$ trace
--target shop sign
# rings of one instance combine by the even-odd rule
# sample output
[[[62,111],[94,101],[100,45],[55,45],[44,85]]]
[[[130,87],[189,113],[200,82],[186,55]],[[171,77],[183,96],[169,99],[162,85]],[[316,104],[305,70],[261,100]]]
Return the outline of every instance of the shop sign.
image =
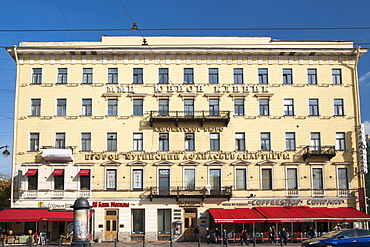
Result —
[[[67,205],[65,204],[52,203],[38,202],[38,207],[41,208],[59,209],[66,209],[67,207]]]
[[[365,199],[364,192],[364,188],[358,188],[359,205],[360,208],[365,208]]]
[[[217,153],[209,152],[196,152],[188,153],[178,152],[168,153],[146,152],[135,153],[129,152],[126,153],[124,152],[112,154],[99,153],[93,154],[85,154],[85,160],[120,160],[145,161],[151,160],[155,161],[164,160],[201,160],[205,161],[212,160],[279,160],[281,159],[286,160],[290,159],[290,153],[270,152],[220,152],[215,152]]]
[[[366,174],[368,173],[367,156],[367,146],[365,133],[364,124],[362,124],[357,127],[358,135],[358,148],[359,158],[360,174]]]
[[[92,202],[92,207],[129,207],[130,205],[129,203],[121,202]]]
[[[181,207],[202,207],[203,205],[203,203],[199,201],[200,202],[196,201],[178,201],[178,206]]]
[[[242,203],[222,203],[223,206],[297,206],[310,205],[308,206],[319,205],[323,206],[332,205],[340,205],[345,202],[343,199],[317,199],[313,198],[311,199],[302,200],[300,199],[259,199],[247,200],[246,202]]]
[[[253,86],[247,85],[214,85],[213,89],[215,93],[250,93],[269,92],[269,87],[266,85],[251,85]],[[199,93],[204,92],[204,85],[174,85],[168,84],[170,85],[154,85],[153,88],[154,92],[159,93],[165,92],[166,93]],[[136,93],[135,88],[133,84],[129,85],[107,86],[107,93]]]

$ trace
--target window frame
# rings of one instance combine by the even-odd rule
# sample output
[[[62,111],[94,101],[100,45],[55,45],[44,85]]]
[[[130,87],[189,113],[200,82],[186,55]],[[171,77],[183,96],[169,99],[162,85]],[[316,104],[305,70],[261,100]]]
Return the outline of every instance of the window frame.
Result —
[[[131,179],[132,177],[131,186],[131,190],[136,191],[143,191],[144,189],[144,170],[143,168],[139,168],[135,167],[131,169],[131,175],[132,173]],[[136,176],[135,173],[136,172],[141,175],[140,176]],[[139,182],[137,179],[137,177],[140,180]]]
[[[287,167],[286,170],[286,186],[287,190],[298,190],[299,188],[298,172],[298,168],[296,167]],[[295,171],[295,174],[292,175],[294,175],[293,182],[294,186],[291,186],[291,177],[289,173],[289,171]]]
[[[184,167],[183,170],[183,186],[185,190],[195,190],[196,186],[196,168],[192,167]],[[188,180],[188,175],[186,171],[190,171],[194,174],[193,179]],[[190,175],[192,175],[191,173]]]
[[[248,189],[247,176],[247,168],[245,167],[236,167],[235,170],[235,185],[234,183],[235,190],[246,190]],[[238,171],[243,171],[244,174],[238,174]]]
[[[106,168],[105,171],[105,190],[110,191],[116,191],[118,188],[118,180],[117,182],[118,174],[118,170],[115,168]],[[112,176],[112,184],[110,180],[110,179]],[[110,173],[110,172],[112,172],[111,176]],[[113,185],[115,186],[110,186]]]
[[[293,73],[291,68],[284,68],[283,71],[283,84],[293,84]]]
[[[214,133],[210,133],[210,151],[220,151],[220,133],[218,132]]]
[[[268,69],[266,68],[258,68],[258,84],[268,84]]]
[[[143,84],[143,68],[133,68],[133,84]]]
[[[29,151],[34,152],[38,152],[40,149],[40,133],[38,132],[32,132],[31,131],[30,136]]]
[[[85,151],[85,152],[93,150],[91,148],[91,132],[81,132],[81,151]]]
[[[337,167],[337,182],[338,186],[337,186],[339,190],[348,190],[350,187],[348,167]],[[345,172],[345,178],[344,184],[342,181],[341,183],[342,177],[340,173],[340,170],[344,170]],[[344,185],[346,186],[343,186]]]
[[[273,185],[274,178],[273,180],[273,168],[271,167],[261,167],[260,171],[261,173],[261,190],[273,190],[274,186]],[[268,177],[266,178],[264,178],[264,171],[269,171]],[[266,185],[266,180],[267,178],[267,183]]]
[[[32,84],[42,84],[42,68],[32,68]]]
[[[235,151],[246,151],[246,145],[245,132],[235,132]]]
[[[295,151],[296,149],[296,139],[295,132],[286,132],[285,134],[286,150],[287,151]],[[292,135],[293,136],[288,136],[288,135]]]
[[[159,99],[158,102],[158,114],[161,116],[168,116],[169,114],[169,99],[167,98],[163,99]]]
[[[92,84],[93,82],[93,68],[83,68],[82,79],[82,84]]]
[[[321,167],[313,167],[311,168],[312,176],[312,189],[317,190],[323,190],[325,186],[324,185],[324,173],[323,175],[324,169]],[[319,171],[320,169],[320,174],[319,172],[320,177],[319,178],[315,178],[315,170]]]
[[[158,84],[169,84],[169,69],[167,68],[159,68],[158,75]]]
[[[308,83],[308,84],[313,85],[319,84],[317,82],[317,69],[309,68],[307,69]]]
[[[163,133],[159,133],[159,139],[158,137],[159,143],[159,149],[157,150],[162,151],[169,151],[169,133],[167,132],[161,132]]]
[[[118,68],[108,68],[108,82],[106,83],[111,84],[118,84]]]
[[[194,84],[194,69],[192,68],[184,68],[183,72],[184,74],[184,84]]]
[[[261,149],[263,151],[269,151],[273,150],[271,148],[271,133],[269,132],[262,132],[260,133]]]
[[[319,100],[317,99],[312,98],[310,99],[309,100],[309,116],[319,116]],[[314,100],[315,102],[315,104],[311,104],[313,103]],[[315,114],[316,113],[318,114]]]
[[[109,98],[111,99],[107,99],[107,116],[118,116],[118,99],[114,98]]]
[[[145,150],[143,148],[143,133],[133,133],[133,151],[141,151]]]
[[[83,98],[82,101],[82,116],[92,116],[92,99],[90,98]]]
[[[65,98],[58,98],[57,101],[57,114],[55,115],[60,116],[65,116],[68,114],[66,113],[67,107],[67,99]]]
[[[243,116],[245,115],[245,111],[244,106],[245,108],[245,102],[244,98],[235,98],[234,101],[234,116]]]
[[[319,132],[310,132],[310,146],[312,151],[321,151],[321,133]]]
[[[209,115],[212,116],[219,116],[220,112],[220,107],[219,100],[220,102],[219,98],[209,98]]]
[[[233,71],[234,84],[244,84],[243,75],[243,68],[234,68]]]
[[[66,133],[64,132],[56,132],[55,135],[55,148],[58,149],[66,149]]]
[[[208,70],[209,84],[219,84],[219,69],[217,68],[209,68]]]
[[[108,132],[107,135],[107,150],[108,152],[112,152],[117,151],[118,141],[118,137],[117,132]]]
[[[58,68],[57,83],[58,84],[67,84],[68,82],[68,68]]]
[[[342,83],[342,70],[340,69],[332,69],[332,84],[337,85],[343,84]]]
[[[267,98],[260,98],[259,101],[259,112],[260,116],[270,116],[270,109],[269,104],[270,100]]]
[[[184,133],[184,150],[187,151],[195,151],[195,133],[193,132],[186,132],[188,133]],[[190,137],[191,135],[191,139]]]
[[[294,99],[288,98],[289,99],[284,99],[284,116],[292,116],[296,115],[294,113]]]
[[[341,151],[345,151],[346,149],[346,143],[345,132],[336,132],[336,150]]]
[[[342,116],[346,115],[344,113],[344,100],[342,99],[334,99],[334,116]]]
[[[41,99],[39,98],[35,99],[31,99],[31,116],[41,116]]]

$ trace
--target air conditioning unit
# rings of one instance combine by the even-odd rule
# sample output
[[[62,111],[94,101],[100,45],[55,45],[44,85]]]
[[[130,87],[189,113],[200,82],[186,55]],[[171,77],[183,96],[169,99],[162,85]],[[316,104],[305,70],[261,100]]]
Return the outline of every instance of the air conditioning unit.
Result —
[[[168,135],[166,134],[160,134],[159,137],[161,140],[167,140],[168,139]]]
[[[187,140],[192,140],[193,138],[193,134],[186,134],[185,136]]]

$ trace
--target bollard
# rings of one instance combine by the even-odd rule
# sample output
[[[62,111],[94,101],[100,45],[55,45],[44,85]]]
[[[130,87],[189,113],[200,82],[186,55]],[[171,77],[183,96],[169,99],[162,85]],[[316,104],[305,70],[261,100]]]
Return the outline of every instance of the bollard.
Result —
[[[143,239],[143,247],[145,247],[145,236]]]
[[[114,247],[117,247],[117,238],[115,238],[114,241]]]

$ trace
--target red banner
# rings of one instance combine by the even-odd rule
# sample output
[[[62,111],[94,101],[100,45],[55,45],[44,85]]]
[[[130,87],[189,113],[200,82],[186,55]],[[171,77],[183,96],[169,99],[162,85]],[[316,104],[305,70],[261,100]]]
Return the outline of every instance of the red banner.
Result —
[[[359,205],[360,208],[365,208],[365,201],[364,188],[358,188]]]

